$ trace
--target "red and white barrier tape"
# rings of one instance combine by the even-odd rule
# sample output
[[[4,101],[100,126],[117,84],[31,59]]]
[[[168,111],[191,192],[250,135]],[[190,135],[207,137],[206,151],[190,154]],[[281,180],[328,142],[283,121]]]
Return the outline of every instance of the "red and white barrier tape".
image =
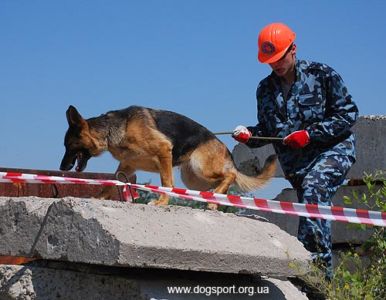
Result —
[[[130,199],[130,193],[127,187],[157,193],[185,199],[236,207],[300,216],[314,218],[320,218],[329,220],[386,227],[386,212],[372,211],[361,209],[357,209],[334,206],[324,206],[312,204],[305,204],[246,197],[234,195],[228,195],[177,188],[172,188],[149,185],[142,185],[130,183],[126,183],[115,180],[83,179],[79,178],[64,177],[29,174],[5,172],[0,172],[0,182],[22,183],[69,184],[87,184],[107,186],[123,186],[126,199]]]

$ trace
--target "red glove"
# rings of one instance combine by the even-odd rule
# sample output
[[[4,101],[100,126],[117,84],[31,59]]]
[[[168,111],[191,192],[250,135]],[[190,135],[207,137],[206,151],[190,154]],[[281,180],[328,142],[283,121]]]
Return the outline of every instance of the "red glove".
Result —
[[[309,144],[310,140],[310,138],[309,133],[305,130],[298,130],[300,131],[296,131],[286,136],[283,141],[284,144],[296,149],[302,148]]]
[[[241,143],[247,143],[250,138],[252,135],[251,133],[245,126],[239,125],[233,131],[232,137],[237,141]]]

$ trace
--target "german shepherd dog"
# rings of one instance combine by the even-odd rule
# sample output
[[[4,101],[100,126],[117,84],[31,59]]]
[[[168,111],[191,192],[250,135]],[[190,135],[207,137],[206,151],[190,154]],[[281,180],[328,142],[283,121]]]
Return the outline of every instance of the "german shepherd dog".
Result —
[[[66,150],[60,166],[60,170],[69,171],[77,163],[75,170],[79,172],[85,170],[89,158],[100,155],[103,151],[109,151],[120,163],[116,172],[123,172],[128,176],[133,175],[136,170],[141,170],[160,173],[162,186],[173,187],[174,183],[172,169],[175,165],[181,168],[181,178],[187,188],[204,191],[212,189],[217,193],[226,193],[231,185],[235,184],[241,191],[250,191],[261,187],[274,175],[276,168],[276,156],[272,155],[266,161],[264,165],[257,176],[247,176],[238,171],[234,163],[230,152],[224,144],[211,132],[203,126],[187,117],[174,112],[154,109],[137,106],[131,106],[125,109],[108,112],[98,117],[91,118],[86,120],[81,116],[75,107],[69,106],[66,114],[69,127],[65,136],[64,143]],[[110,199],[114,187],[107,187],[102,192],[99,198]],[[162,195],[153,205],[167,205],[169,199],[167,195]],[[216,204],[208,204],[209,209],[217,209]]]

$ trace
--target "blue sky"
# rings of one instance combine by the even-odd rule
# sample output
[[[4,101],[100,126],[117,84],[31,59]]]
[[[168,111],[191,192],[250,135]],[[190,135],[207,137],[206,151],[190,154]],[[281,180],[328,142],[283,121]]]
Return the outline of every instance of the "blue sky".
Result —
[[[63,138],[67,127],[65,112],[70,104],[75,105],[86,118],[96,116],[110,110],[124,108],[133,104],[175,111],[190,117],[213,131],[230,131],[238,124],[251,125],[256,124],[256,108],[255,91],[257,83],[271,72],[269,67],[258,63],[256,41],[259,30],[269,22],[286,22],[297,34],[298,57],[327,63],[341,74],[360,110],[361,115],[386,114],[386,100],[384,96],[386,61],[386,36],[385,1],[317,1],[195,0],[151,0],[133,1],[82,0],[52,1],[0,0],[0,101],[1,105],[0,132],[0,167],[47,169],[57,170],[64,151]],[[89,161],[86,171],[101,172],[114,172],[117,164],[108,153]],[[157,176],[141,173],[140,180],[152,179],[153,183],[158,184]],[[223,139],[231,150],[236,143],[229,137]]]

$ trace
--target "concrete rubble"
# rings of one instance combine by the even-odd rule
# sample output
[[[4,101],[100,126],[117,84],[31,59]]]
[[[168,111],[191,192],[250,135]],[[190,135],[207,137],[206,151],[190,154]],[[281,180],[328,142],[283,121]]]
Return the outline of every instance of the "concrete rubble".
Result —
[[[294,292],[297,296],[283,299],[301,299],[301,294],[286,278],[306,273],[310,255],[297,240],[273,224],[214,211],[206,211],[174,206],[160,207],[111,201],[101,201],[93,199],[82,199],[69,197],[61,199],[30,197],[10,198],[0,196],[0,255],[37,257],[45,261],[56,261],[71,264],[82,264],[115,268],[154,270],[167,270],[203,272],[207,274],[250,274],[266,277],[270,285],[286,289]],[[32,282],[34,291],[51,280],[68,286],[72,281],[77,282],[76,275],[57,270],[52,276],[53,269],[29,266],[24,267],[0,265],[0,297],[6,286],[7,299],[13,299],[11,291],[26,282]],[[151,299],[137,296],[143,294],[143,288],[136,292],[138,281],[121,278],[123,282],[120,289],[115,291],[119,300],[119,293],[133,293],[136,297],[124,299]],[[103,291],[90,285],[89,292],[114,294],[108,290],[113,288],[114,284]],[[57,292],[63,290],[59,287],[52,289]],[[181,277],[171,280],[177,283]],[[78,294],[79,298],[86,299],[82,294]],[[107,299],[102,297],[91,297],[95,299]],[[158,278],[157,285],[162,285]]]
[[[266,217],[271,223],[219,212],[197,210],[177,206],[159,207],[109,201],[89,200],[69,197],[58,199],[30,197],[0,197],[0,255],[35,257],[40,259],[26,265],[0,265],[0,299],[103,299],[220,299],[213,292],[231,288],[261,288],[261,293],[250,295],[246,289],[243,293],[221,293],[221,299],[308,299],[287,279],[301,275],[308,271],[309,254],[296,239],[298,217],[253,211],[245,211]],[[362,178],[364,172],[372,173],[376,170],[386,170],[386,116],[366,116],[360,117],[353,129],[357,136],[357,161],[347,177],[356,180]],[[232,153],[237,164],[246,174],[253,174],[255,170],[274,151],[270,145],[257,149],[250,149],[243,145],[237,145]],[[333,222],[333,240],[334,244],[360,243],[367,239],[370,232],[353,231],[346,223]],[[353,189],[359,194],[366,191],[366,186],[343,186],[333,200],[334,205],[347,206],[342,200],[344,195],[351,196]],[[201,293],[189,293],[173,294],[168,291],[169,286],[201,288]],[[275,200],[297,202],[294,190],[287,189],[279,193]],[[276,177],[282,177],[283,173],[279,167]],[[264,288],[268,288],[269,294],[264,294]]]

